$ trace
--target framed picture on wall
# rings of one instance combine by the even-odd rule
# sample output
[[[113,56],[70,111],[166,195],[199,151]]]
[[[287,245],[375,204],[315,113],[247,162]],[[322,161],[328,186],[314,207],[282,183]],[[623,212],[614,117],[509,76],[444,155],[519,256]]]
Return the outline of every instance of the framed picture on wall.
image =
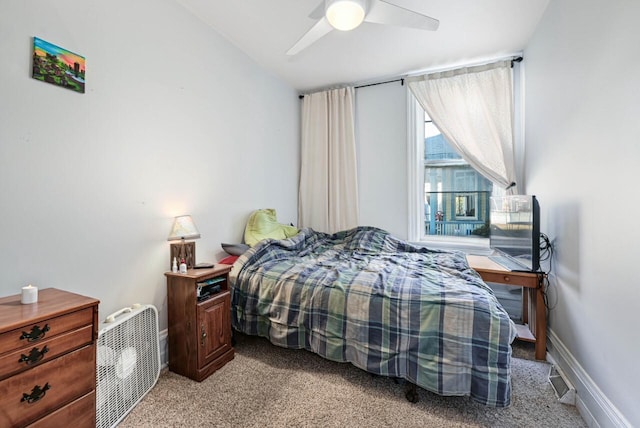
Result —
[[[33,44],[33,53],[32,78],[76,91],[76,92],[85,93],[85,76],[86,70],[84,57],[48,42],[37,37],[34,37]]]

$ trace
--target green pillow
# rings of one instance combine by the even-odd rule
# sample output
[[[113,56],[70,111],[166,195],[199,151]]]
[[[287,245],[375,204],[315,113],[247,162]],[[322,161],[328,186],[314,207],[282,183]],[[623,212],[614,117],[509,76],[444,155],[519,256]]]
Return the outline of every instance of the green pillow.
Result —
[[[245,229],[244,240],[246,244],[252,247],[260,241],[268,238],[279,239],[285,239],[296,235],[299,231],[296,227],[278,223],[276,217],[276,213],[275,209],[260,209],[253,212],[249,218]]]

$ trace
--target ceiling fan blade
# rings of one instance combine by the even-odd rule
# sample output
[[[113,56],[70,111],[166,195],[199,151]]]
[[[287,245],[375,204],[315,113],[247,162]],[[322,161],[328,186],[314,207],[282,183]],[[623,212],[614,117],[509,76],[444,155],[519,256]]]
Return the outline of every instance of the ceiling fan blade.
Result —
[[[322,18],[289,49],[285,54],[291,56],[295,55],[315,42],[331,31],[333,28],[326,19],[327,18]]]
[[[439,20],[433,18],[411,10],[395,5],[383,0],[371,0],[369,10],[365,18],[365,22],[414,28],[418,29],[436,31],[439,26]]]
[[[322,18],[325,14],[325,4],[324,0],[319,3],[319,4],[308,16],[309,18],[314,19],[318,19]]]

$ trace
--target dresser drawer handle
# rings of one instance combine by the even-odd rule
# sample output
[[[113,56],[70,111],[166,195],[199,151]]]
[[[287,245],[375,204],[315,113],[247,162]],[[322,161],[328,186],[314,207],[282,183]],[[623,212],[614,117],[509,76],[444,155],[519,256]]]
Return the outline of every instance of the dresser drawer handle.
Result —
[[[29,355],[21,354],[21,358],[17,362],[25,362],[27,366],[34,364],[42,360],[44,356],[49,350],[46,344],[41,351],[36,347],[35,347],[30,351]]]
[[[49,324],[45,324],[44,328],[40,329],[39,325],[35,325],[32,329],[30,333],[25,332],[23,331],[21,337],[20,335],[20,340],[27,339],[28,342],[34,342],[43,338],[44,338],[45,334],[50,330]]]
[[[46,390],[47,392],[50,388],[48,381],[42,388],[38,385],[35,385],[30,395],[23,392],[23,396],[21,402],[35,403],[41,399],[46,395]]]

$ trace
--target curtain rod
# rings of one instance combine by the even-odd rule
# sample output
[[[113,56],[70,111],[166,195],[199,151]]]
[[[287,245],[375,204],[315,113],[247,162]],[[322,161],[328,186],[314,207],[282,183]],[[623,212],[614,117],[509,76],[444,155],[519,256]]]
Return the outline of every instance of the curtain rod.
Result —
[[[399,78],[385,81],[359,85],[353,88],[356,89],[362,88],[391,83],[400,82],[403,87],[405,78]],[[515,62],[519,63],[523,61],[523,56],[513,56],[511,60],[511,68],[513,68]],[[306,94],[301,94],[297,97],[302,100]]]
[[[354,86],[354,89],[358,89],[373,86],[391,83],[400,82],[401,82],[401,85],[404,85],[404,78],[399,78],[395,79],[386,81],[378,82],[373,83]],[[305,95],[306,94],[300,94],[302,95],[298,95],[299,99],[303,99]]]
[[[402,87],[404,84],[404,78],[400,78],[392,80],[391,80],[373,83],[360,85],[358,86],[354,86],[354,89],[364,88],[367,87],[396,82],[401,82]]]
[[[502,61],[511,61],[511,67],[513,68],[514,63],[523,61],[523,57],[520,55],[514,55],[502,57],[489,58],[475,62],[464,64],[456,64],[439,68],[435,68],[422,70],[406,74],[405,78],[431,74],[443,72],[451,71],[464,68],[469,68],[484,65],[490,64]]]

